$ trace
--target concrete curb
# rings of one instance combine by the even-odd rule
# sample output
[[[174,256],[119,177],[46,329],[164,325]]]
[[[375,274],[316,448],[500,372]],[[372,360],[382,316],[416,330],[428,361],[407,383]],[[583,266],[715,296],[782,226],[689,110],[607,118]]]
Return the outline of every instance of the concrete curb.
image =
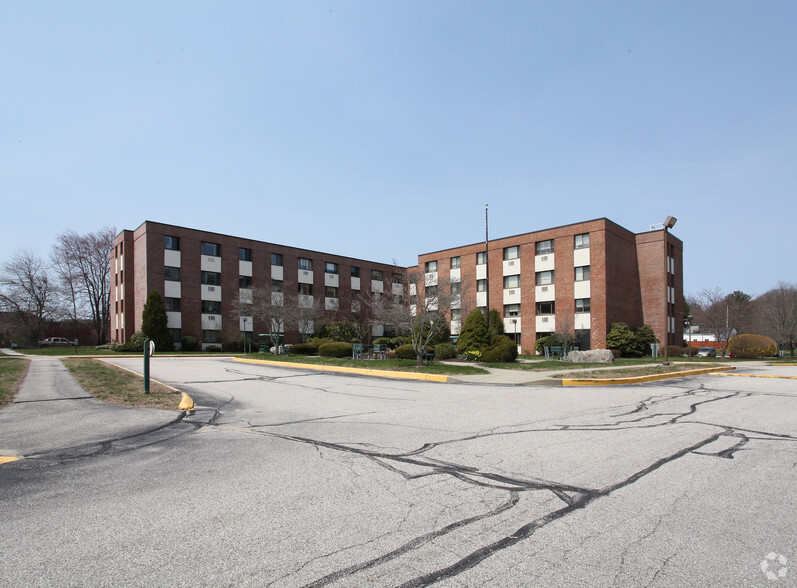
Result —
[[[733,366],[722,366],[718,367],[704,368],[661,374],[623,378],[607,378],[603,379],[593,378],[562,378],[562,386],[586,386],[617,385],[643,383],[653,381],[677,378],[719,372],[732,371],[737,368]]]
[[[393,371],[323,365],[283,362],[279,361],[259,360],[240,358],[237,357],[232,360],[237,362],[293,368],[308,369],[318,371],[333,372],[390,378],[427,381],[444,383],[448,382],[449,376],[433,374],[421,374]]]

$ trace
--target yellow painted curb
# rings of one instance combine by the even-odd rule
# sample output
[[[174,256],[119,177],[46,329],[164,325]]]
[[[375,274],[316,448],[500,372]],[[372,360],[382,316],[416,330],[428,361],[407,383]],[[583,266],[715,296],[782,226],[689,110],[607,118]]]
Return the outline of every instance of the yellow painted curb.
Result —
[[[2,464],[11,462],[19,460],[21,458],[9,456],[0,456],[0,465]]]
[[[797,376],[786,376],[776,375],[754,374],[745,374],[739,373],[737,374],[716,374],[719,375],[727,376],[746,377],[759,378],[782,379],[797,379]]]
[[[687,376],[698,375],[717,372],[734,370],[737,368],[724,366],[720,367],[705,368],[660,374],[623,378],[607,378],[603,379],[593,378],[580,378],[576,379],[562,378],[562,386],[590,386],[631,384],[677,378]]]
[[[195,405],[193,399],[188,395],[184,392],[182,392],[182,398],[180,403],[178,407],[179,410],[193,410]]]
[[[233,358],[233,361],[247,363],[267,365],[282,367],[290,367],[320,371],[326,371],[382,377],[416,380],[439,382],[448,382],[448,376],[435,374],[421,374],[383,370],[312,364],[292,363],[277,361],[259,360],[239,358]]]

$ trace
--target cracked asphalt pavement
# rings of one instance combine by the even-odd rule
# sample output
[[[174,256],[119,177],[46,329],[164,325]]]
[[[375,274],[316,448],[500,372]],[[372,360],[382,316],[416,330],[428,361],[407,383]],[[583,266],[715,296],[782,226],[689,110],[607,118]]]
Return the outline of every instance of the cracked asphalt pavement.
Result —
[[[193,415],[101,405],[72,388],[61,395],[23,398],[0,412],[0,453],[13,452],[23,458],[0,466],[0,495],[4,510],[0,550],[0,585],[83,586],[576,586],[797,586],[797,491],[797,380],[699,376],[632,386],[567,388],[429,383],[331,374],[200,358],[153,358],[152,376],[193,396],[198,408]],[[747,364],[739,372],[797,376],[797,368]],[[113,363],[140,370],[140,360],[115,358]]]

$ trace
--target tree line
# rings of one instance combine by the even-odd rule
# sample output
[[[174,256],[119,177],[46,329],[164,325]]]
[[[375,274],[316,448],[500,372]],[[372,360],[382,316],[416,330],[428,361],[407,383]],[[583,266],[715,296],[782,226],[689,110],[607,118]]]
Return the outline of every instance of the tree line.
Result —
[[[98,231],[81,234],[69,229],[57,236],[48,258],[43,258],[29,250],[18,250],[0,269],[0,326],[3,332],[14,333],[19,344],[36,345],[46,328],[53,322],[70,323],[76,334],[80,321],[90,321],[98,343],[107,342],[110,332],[110,270],[109,255],[116,233],[116,228],[104,227]]]
[[[701,329],[715,335],[719,343],[722,354],[725,355],[728,342],[734,334],[755,334],[766,335],[774,339],[780,348],[789,352],[793,358],[797,344],[797,283],[780,282],[776,287],[755,298],[741,291],[727,293],[718,288],[700,290],[697,294],[686,297],[685,304],[685,316],[691,325],[698,325]]]

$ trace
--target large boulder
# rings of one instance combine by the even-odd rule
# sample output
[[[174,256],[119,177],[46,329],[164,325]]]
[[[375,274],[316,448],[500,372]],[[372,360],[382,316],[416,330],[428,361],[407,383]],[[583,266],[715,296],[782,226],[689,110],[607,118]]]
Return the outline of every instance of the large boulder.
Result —
[[[606,349],[595,349],[597,350],[577,351],[570,351],[567,356],[567,361],[579,363],[614,363],[614,357],[611,351]]]

